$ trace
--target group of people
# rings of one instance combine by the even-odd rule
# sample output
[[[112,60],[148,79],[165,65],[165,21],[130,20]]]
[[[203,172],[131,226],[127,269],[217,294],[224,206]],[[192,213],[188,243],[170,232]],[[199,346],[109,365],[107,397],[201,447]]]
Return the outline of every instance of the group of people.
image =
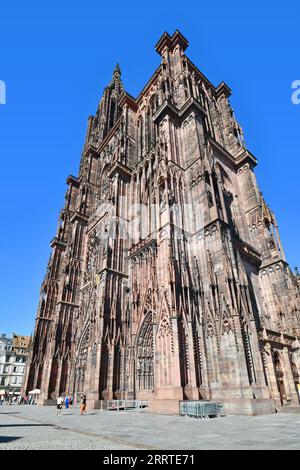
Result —
[[[61,395],[57,398],[56,406],[57,404],[56,411],[56,415],[60,415],[62,409],[64,405],[66,410],[67,410],[72,407],[73,403],[73,398],[70,394],[65,396]],[[80,415],[82,415],[86,413],[86,395],[81,395],[80,400]]]
[[[2,406],[5,404],[11,405],[18,404],[36,404],[36,397],[33,395],[20,396],[13,395],[15,396],[8,396],[0,395],[0,405]],[[56,415],[60,415],[64,405],[66,410],[71,409],[73,405],[74,400],[72,395],[60,395],[56,401]],[[87,400],[86,395],[80,395],[80,415],[84,415],[86,412],[86,404]]]
[[[17,395],[19,396],[13,395],[14,396],[9,395],[7,396],[1,395],[0,400],[0,404],[1,406],[5,404],[12,405],[19,404],[17,405],[26,404],[35,404],[36,402],[36,397],[33,395],[25,395],[27,396]]]
[[[64,404],[66,410],[71,409],[73,404],[73,399],[72,395],[60,395],[57,399],[57,407],[56,414],[58,415],[60,414]]]
[[[20,396],[18,402],[18,404],[36,404],[37,400],[37,397],[34,395],[27,395],[23,396]]]

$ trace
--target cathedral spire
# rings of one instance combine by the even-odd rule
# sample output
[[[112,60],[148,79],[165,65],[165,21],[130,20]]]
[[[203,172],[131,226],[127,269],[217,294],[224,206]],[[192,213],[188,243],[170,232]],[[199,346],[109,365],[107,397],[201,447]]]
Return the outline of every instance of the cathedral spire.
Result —
[[[115,67],[113,73],[111,81],[109,85],[109,88],[111,88],[115,89],[117,93],[119,93],[123,91],[124,89],[121,79],[121,70],[118,62],[117,62]]]
[[[114,70],[113,75],[118,74],[121,76],[121,71],[119,63],[117,62]]]
[[[121,110],[119,104],[121,98],[125,90],[124,89],[121,79],[121,70],[118,62],[117,62],[113,71],[111,80],[105,88],[99,103],[96,114],[90,119],[87,134],[86,142],[92,143],[96,145],[100,143],[114,125],[120,115]]]

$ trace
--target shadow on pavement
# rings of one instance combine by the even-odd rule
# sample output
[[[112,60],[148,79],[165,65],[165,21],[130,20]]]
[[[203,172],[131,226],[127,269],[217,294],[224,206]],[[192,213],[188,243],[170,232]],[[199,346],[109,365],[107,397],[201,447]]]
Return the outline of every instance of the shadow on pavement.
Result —
[[[6,424],[2,425],[1,423],[0,428],[15,427],[44,427],[46,426],[50,427],[54,425],[50,424]]]
[[[0,443],[6,443],[11,442],[18,439],[22,439],[20,437],[14,436],[0,436]]]

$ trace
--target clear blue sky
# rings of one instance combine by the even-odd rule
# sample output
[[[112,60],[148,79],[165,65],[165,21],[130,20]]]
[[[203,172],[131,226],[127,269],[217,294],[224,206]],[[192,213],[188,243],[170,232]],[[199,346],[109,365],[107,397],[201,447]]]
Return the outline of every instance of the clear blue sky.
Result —
[[[291,83],[300,78],[299,59],[300,36],[299,32],[300,14],[295,2],[277,2],[247,1],[248,6],[241,2],[163,1],[140,2],[60,1],[47,2],[19,1],[2,3],[0,14],[0,80],[5,80],[7,87],[7,105],[0,105],[0,145],[1,165],[0,206],[1,213],[0,250],[0,332],[17,332],[28,334],[33,330],[39,291],[50,251],[49,242],[55,233],[59,211],[64,202],[65,179],[68,175],[77,173],[88,117],[95,112],[98,101],[117,61],[121,64],[123,81],[128,92],[136,96],[160,62],[153,46],[166,29],[171,35],[177,27],[191,41],[187,54],[215,85],[224,80],[233,90],[231,101],[237,116],[244,130],[248,147],[258,158],[257,176],[267,202],[276,213],[287,257],[292,267],[300,264],[300,222],[298,201],[300,165],[300,105],[296,106],[291,103]]]

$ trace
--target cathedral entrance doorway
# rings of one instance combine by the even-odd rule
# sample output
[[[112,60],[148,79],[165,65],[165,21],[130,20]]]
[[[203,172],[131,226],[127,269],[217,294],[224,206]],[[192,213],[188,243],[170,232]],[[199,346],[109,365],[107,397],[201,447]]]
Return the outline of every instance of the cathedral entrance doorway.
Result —
[[[284,375],[281,364],[279,353],[276,350],[273,354],[273,359],[277,384],[280,396],[281,405],[283,405],[286,401],[286,392],[284,382]]]
[[[298,369],[291,356],[290,360],[292,372],[294,383],[297,395],[298,401],[300,404],[300,375],[298,371]]]
[[[152,391],[154,387],[154,354],[153,333],[153,329],[152,312],[147,312],[145,316],[137,338],[136,349],[136,391]]]

